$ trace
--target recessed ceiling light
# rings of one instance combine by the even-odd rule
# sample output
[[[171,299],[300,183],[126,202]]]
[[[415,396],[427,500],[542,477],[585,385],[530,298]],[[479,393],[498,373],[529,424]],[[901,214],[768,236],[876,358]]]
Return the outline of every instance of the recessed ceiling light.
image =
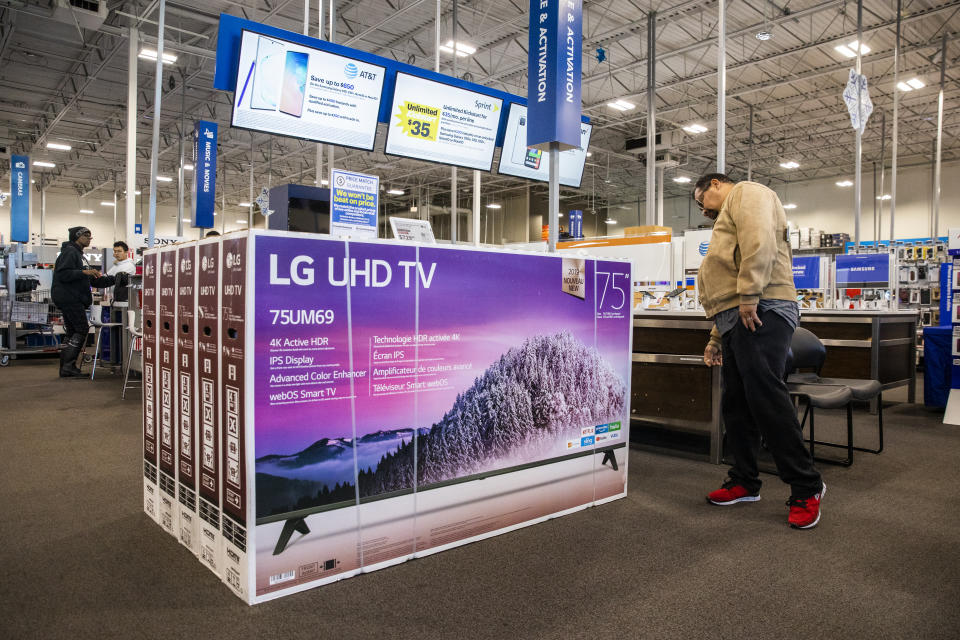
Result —
[[[89,209],[81,209],[80,208],[79,213],[84,214],[93,214],[94,212],[93,210]]]
[[[328,185],[329,183],[329,181],[325,179],[322,179],[321,181],[321,185]]]
[[[172,182],[173,178],[172,177],[164,176],[159,176],[159,175],[155,178],[160,182]]]
[[[241,202],[236,206],[243,207],[250,207],[251,203],[247,202]]]
[[[879,196],[875,199],[883,201],[890,200],[893,198],[890,194],[884,194],[881,196]]]
[[[694,123],[683,127],[683,130],[689,133],[694,134],[705,133],[703,132],[709,131],[707,127],[697,123]]]
[[[564,216],[564,214],[562,213],[558,213],[558,217],[560,218],[563,218]]]
[[[185,171],[192,171],[194,170],[194,166],[195,165],[187,163],[189,164],[185,164],[183,168],[184,168]]]
[[[100,201],[100,206],[109,207],[115,207],[115,203],[114,202],[106,201],[102,201],[101,203]]]
[[[627,111],[635,108],[637,106],[630,102],[620,99],[608,103],[607,106],[616,110],[621,111]]]
[[[148,60],[156,61],[157,57],[157,51],[154,49],[150,49],[144,48],[139,52],[138,57]],[[163,64],[173,64],[177,59],[177,55],[165,52],[163,54]]]
[[[691,182],[691,178],[686,176],[677,176],[673,178],[673,182],[684,184],[689,183]]]
[[[797,205],[793,203],[787,203],[789,204],[784,204],[783,207],[785,209],[796,209],[797,207]]]
[[[55,163],[44,161],[34,161],[33,166],[45,168],[53,168],[56,166]]]
[[[72,146],[67,144],[57,143],[48,142],[46,146],[47,149],[65,151],[70,151],[72,148]]]
[[[790,160],[780,163],[780,167],[787,169],[794,169],[799,168],[800,164],[795,161]]]
[[[843,181],[838,181],[834,184],[839,187],[850,187],[854,185],[853,181],[847,180],[841,180]]]
[[[493,209],[501,209],[502,205],[495,203],[491,203],[486,205],[486,208]]]
[[[238,224],[248,224],[248,222],[249,221],[240,219],[235,221]]]
[[[765,41],[769,40],[773,37],[771,32],[762,30],[755,34],[756,39],[761,41]]]
[[[466,43],[457,41],[456,46],[456,52],[458,57],[465,57],[473,54],[476,52],[476,48]],[[444,52],[450,54],[454,52],[454,40],[448,40],[445,44],[440,46],[439,49]]]
[[[418,207],[416,206],[411,206],[409,210],[412,213],[417,213],[418,209]]]
[[[586,157],[592,157],[592,152],[588,152],[590,151],[586,152]]]
[[[609,218],[605,220],[605,224],[612,225],[618,224],[617,223],[617,221],[611,218]]]
[[[391,195],[404,195],[405,191],[398,189],[390,189],[386,191],[388,192],[387,193]]]

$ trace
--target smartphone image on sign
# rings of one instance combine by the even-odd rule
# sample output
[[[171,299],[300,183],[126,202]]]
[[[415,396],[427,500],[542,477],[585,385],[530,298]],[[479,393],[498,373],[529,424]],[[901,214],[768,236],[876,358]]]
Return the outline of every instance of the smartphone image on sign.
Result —
[[[526,154],[524,160],[524,166],[535,170],[539,169],[542,157],[542,152],[540,149],[528,148],[526,150]]]
[[[307,70],[309,54],[305,52],[287,51],[283,79],[283,85],[279,111],[295,117],[301,117],[305,93],[305,88],[307,77]]]
[[[254,68],[254,85],[251,93],[250,108],[261,110],[276,110],[280,94],[283,68],[285,47],[283,43],[266,37],[260,36],[258,40],[257,53]]]

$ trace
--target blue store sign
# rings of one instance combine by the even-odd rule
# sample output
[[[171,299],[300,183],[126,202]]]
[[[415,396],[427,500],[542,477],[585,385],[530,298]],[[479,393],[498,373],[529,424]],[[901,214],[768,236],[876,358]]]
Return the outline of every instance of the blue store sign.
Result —
[[[214,216],[216,188],[215,184],[216,174],[217,138],[218,128],[216,122],[202,121],[196,121],[194,133],[194,183],[192,191],[193,217],[193,227],[209,228],[214,226]]]
[[[29,156],[12,155],[11,160],[11,185],[10,189],[11,207],[11,230],[10,241],[15,242],[25,243],[30,241],[29,229],[30,217],[30,195]]]
[[[818,256],[793,257],[793,276],[796,289],[816,289],[820,288],[820,272],[821,258]]]
[[[582,31],[582,0],[531,0],[529,29],[527,145],[545,150],[554,142],[558,142],[561,150],[580,148]]]
[[[583,210],[571,210],[569,213],[569,233],[572,238],[579,238],[583,237]]]

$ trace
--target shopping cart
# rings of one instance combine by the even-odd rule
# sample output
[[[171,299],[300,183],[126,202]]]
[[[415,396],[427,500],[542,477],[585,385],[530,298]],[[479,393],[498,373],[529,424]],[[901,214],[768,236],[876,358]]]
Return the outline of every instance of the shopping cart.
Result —
[[[28,292],[14,294],[12,298],[8,294],[0,296],[0,326],[5,337],[0,350],[0,366],[7,366],[17,355],[46,352],[57,352],[60,348],[59,334],[63,334],[63,321],[61,313],[52,302],[49,289],[36,289]]]

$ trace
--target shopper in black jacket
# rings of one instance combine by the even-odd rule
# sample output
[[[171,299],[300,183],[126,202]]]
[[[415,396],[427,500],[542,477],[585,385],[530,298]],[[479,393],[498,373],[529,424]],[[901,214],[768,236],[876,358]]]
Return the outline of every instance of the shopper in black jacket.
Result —
[[[62,243],[61,252],[56,261],[53,277],[52,294],[53,301],[63,314],[65,330],[63,346],[61,352],[60,377],[76,377],[82,375],[76,363],[85,343],[89,328],[86,312],[92,301],[91,287],[104,287],[113,286],[118,278],[114,276],[103,276],[99,270],[91,268],[82,251],[92,243],[92,232],[86,227],[78,226],[69,229],[69,241]]]

